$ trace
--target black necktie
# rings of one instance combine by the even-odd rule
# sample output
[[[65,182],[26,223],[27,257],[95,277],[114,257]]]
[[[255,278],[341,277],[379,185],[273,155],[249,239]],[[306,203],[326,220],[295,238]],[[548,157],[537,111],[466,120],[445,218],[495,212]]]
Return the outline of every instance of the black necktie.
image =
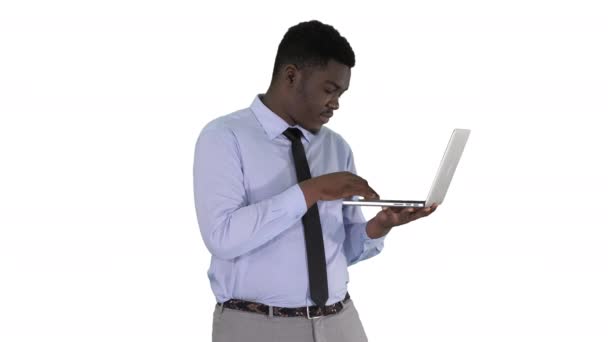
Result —
[[[325,255],[322,231],[317,203],[310,207],[302,219],[304,230],[308,267],[310,292],[312,300],[319,306],[324,306],[328,298],[328,293],[327,276]],[[283,134],[292,142],[292,152],[296,168],[298,183],[311,178],[310,171],[301,139],[302,132],[296,128],[288,128]]]

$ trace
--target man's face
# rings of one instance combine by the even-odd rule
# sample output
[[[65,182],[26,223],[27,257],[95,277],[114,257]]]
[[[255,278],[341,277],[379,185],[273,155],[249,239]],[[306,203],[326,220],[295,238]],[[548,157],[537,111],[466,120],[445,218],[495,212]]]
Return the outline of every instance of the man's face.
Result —
[[[291,108],[291,116],[296,120],[299,125],[313,133],[317,133],[324,124],[328,122],[334,111],[339,108],[339,98],[349,87],[351,72],[349,67],[330,59],[326,67],[309,67],[299,71],[298,81],[295,87],[295,92]]]

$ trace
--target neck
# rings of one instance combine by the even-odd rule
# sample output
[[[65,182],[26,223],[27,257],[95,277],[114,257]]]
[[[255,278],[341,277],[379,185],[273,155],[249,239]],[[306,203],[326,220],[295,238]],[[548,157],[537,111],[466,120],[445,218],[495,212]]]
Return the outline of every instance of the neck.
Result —
[[[286,98],[280,94],[277,90],[270,86],[266,93],[261,98],[263,104],[267,107],[274,113],[280,117],[291,126],[296,124],[294,120],[288,115],[285,109],[285,105],[280,99]]]

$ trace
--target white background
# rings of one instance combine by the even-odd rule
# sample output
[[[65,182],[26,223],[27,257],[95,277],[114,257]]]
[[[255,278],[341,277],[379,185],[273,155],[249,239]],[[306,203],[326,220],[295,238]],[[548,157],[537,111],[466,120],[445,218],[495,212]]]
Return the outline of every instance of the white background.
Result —
[[[605,214],[608,83],[608,15],[600,1],[430,1],[394,3],[374,2],[231,2],[122,0],[116,1],[2,1],[0,13],[0,341],[210,341],[214,299],[206,274],[210,258],[198,230],[192,194],[193,148],[199,132],[210,119],[249,106],[255,95],[267,89],[278,43],[289,26],[314,18],[335,26],[351,43],[358,61],[352,71],[351,88],[342,98],[341,107],[328,126],[344,136],[353,148],[359,173],[385,198],[424,199],[452,129],[459,126],[473,130],[444,205],[432,217],[392,230],[381,254],[350,268],[350,289],[370,341],[608,341],[608,235]]]

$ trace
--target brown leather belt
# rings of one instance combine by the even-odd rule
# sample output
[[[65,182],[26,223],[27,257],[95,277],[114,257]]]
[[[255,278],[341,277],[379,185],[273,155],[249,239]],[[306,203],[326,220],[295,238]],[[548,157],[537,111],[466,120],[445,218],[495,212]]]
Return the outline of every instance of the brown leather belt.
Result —
[[[281,317],[305,317],[310,319],[339,313],[343,308],[344,304],[351,298],[348,292],[343,300],[331,305],[319,307],[320,306],[309,306],[293,308],[287,308],[271,306],[259,303],[236,299],[231,299],[223,303],[217,303],[217,305],[226,308],[249,312]],[[272,307],[272,313],[270,310]]]

